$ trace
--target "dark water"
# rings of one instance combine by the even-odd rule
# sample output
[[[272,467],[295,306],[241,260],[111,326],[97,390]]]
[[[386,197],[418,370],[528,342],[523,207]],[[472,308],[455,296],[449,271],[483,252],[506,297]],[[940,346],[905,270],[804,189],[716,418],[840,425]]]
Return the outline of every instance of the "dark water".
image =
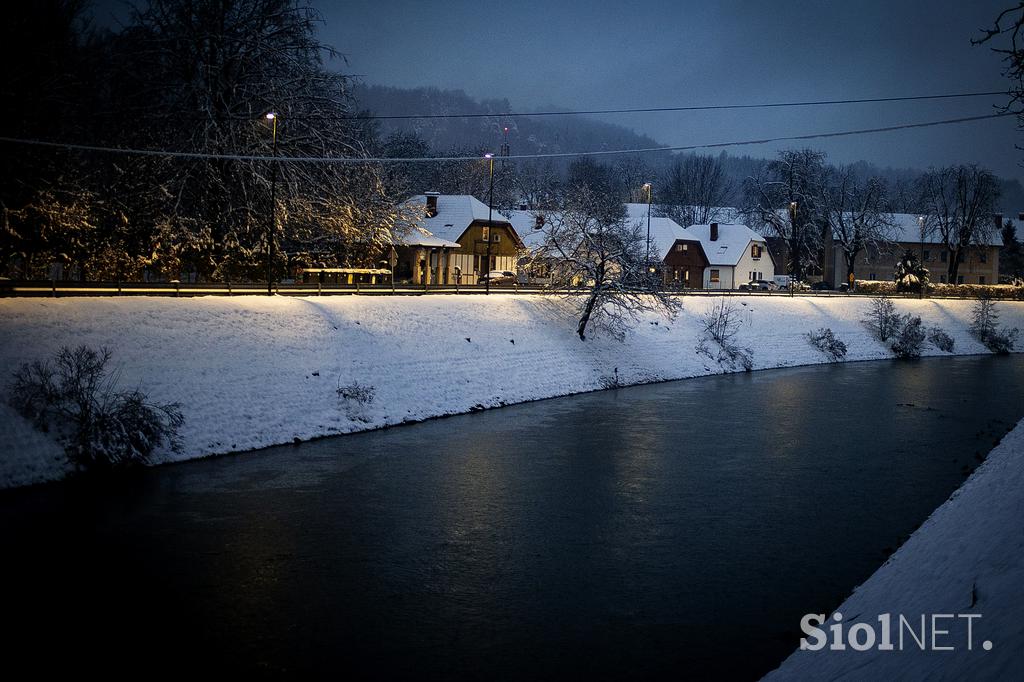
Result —
[[[777,665],[797,644],[800,615],[831,610],[963,481],[966,469],[1024,414],[1024,356],[848,364],[708,378],[553,400],[378,432],[148,470],[124,479],[47,486],[1,494],[4,667],[29,659],[34,670],[160,673],[237,669],[250,674],[391,678],[680,678],[694,673],[752,680]]]

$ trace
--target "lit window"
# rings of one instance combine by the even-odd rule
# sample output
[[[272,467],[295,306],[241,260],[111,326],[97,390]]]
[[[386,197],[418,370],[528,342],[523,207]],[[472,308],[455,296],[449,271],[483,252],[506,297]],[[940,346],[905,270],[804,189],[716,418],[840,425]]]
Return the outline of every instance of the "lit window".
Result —
[[[716,283],[720,282],[720,271],[717,269],[712,269],[710,271],[710,275],[709,282]]]

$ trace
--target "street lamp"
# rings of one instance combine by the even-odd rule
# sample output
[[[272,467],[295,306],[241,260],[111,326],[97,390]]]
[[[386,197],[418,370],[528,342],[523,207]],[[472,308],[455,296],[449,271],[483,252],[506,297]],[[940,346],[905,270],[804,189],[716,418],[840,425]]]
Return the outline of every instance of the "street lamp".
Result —
[[[924,284],[922,274],[924,267],[924,253],[925,231],[925,216],[918,216],[918,220],[920,237],[920,249],[921,253],[918,276],[919,294],[919,298],[923,298]]]
[[[651,212],[652,196],[652,184],[648,182],[641,187],[647,191],[648,198],[647,225],[646,250],[646,258],[645,265],[648,271],[651,271],[650,254],[650,248],[651,244],[650,239]]]
[[[488,205],[488,231],[486,243],[485,286],[485,294],[489,295],[490,281],[490,264],[492,235],[493,227],[492,223],[493,195],[494,179],[493,181],[494,158],[493,153],[486,153],[484,157],[489,160],[489,182]]]
[[[792,200],[789,205],[789,209],[791,221],[791,235],[793,235],[796,229],[798,202]],[[791,297],[794,296],[795,287],[795,283],[793,278],[796,273],[790,273],[790,289]],[[790,254],[790,261],[795,263],[800,254]]]
[[[273,295],[273,278],[275,251],[276,217],[276,188],[277,166],[276,158],[277,154],[277,137],[276,133],[278,116],[275,112],[268,112],[265,117],[272,124],[272,145],[271,178],[270,213],[268,224],[268,247],[267,280],[268,295]]]

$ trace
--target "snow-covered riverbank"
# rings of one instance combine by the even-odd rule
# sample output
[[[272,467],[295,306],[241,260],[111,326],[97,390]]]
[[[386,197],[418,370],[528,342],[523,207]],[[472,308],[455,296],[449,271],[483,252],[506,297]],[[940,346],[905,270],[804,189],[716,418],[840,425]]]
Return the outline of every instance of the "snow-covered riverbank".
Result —
[[[1019,679],[1024,649],[1024,454],[1024,420],[1006,436],[962,487],[923,524],[908,541],[839,607],[845,634],[862,622],[881,634],[879,615],[891,613],[893,650],[878,650],[878,642],[867,651],[843,650],[796,651],[765,680],[996,680]],[[924,651],[910,631],[921,634],[921,616],[925,615]],[[905,616],[910,627],[897,626],[899,615]],[[970,642],[966,625],[971,622]],[[830,625],[837,621],[828,613]]]
[[[0,299],[0,365],[9,372],[23,362],[51,357],[60,346],[84,344],[111,348],[122,386],[142,388],[155,402],[181,401],[185,417],[183,453],[160,453],[159,461],[185,459],[403,423],[489,407],[598,389],[616,376],[623,385],[720,373],[723,369],[694,350],[701,333],[701,316],[718,298],[688,297],[677,320],[647,316],[623,342],[597,335],[583,343],[573,334],[574,324],[559,307],[541,296],[480,296],[378,297],[272,297]],[[818,327],[829,327],[849,346],[847,361],[891,358],[886,346],[871,337],[861,322],[869,300],[840,298],[733,297],[743,320],[738,342],[752,349],[755,370],[827,361],[803,336]],[[59,447],[5,405],[0,406],[0,488],[60,478],[68,470]],[[956,355],[988,352],[967,332],[972,301],[897,300],[897,310],[921,315],[926,325],[939,325],[954,338]],[[357,382],[374,388],[374,402],[354,409],[339,398],[337,388]],[[1024,328],[1024,303],[998,303],[1002,324]],[[946,354],[928,345],[925,355]]]

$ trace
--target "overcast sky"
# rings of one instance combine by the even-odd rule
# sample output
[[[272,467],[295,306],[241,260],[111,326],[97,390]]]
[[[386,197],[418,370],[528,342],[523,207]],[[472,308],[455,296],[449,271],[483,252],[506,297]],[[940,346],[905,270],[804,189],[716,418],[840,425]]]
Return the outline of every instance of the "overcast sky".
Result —
[[[348,55],[347,72],[361,75],[366,83],[410,87],[429,85],[462,90],[477,98],[507,98],[513,107],[612,108],[874,97],[1006,89],[1000,59],[987,48],[971,46],[970,39],[991,22],[1009,0],[799,2],[608,2],[536,1],[493,3],[480,0],[441,2],[371,0],[315,1],[326,21],[321,38]],[[887,125],[991,113],[1001,97],[983,99],[731,112],[665,113],[607,117],[672,146]],[[936,128],[811,143],[837,161],[864,159],[884,165],[919,167],[965,161],[980,162],[1004,176],[1024,178],[1024,154],[1013,147],[1024,142],[1012,118]],[[749,146],[729,149],[732,154],[772,155],[774,148]]]
[[[935,0],[911,3],[899,0],[801,1],[688,1],[527,0],[522,2],[385,0],[311,0],[324,16],[321,39],[346,55],[349,62],[334,66],[371,84],[460,89],[477,98],[507,98],[515,109],[559,108],[566,109],[625,108],[898,96],[1007,89],[1000,58],[987,47],[969,44],[1011,0]],[[992,113],[1003,97],[764,110],[609,115],[606,120],[626,125],[667,145],[687,145],[881,126]],[[1024,142],[1013,118],[804,143],[826,151],[834,162],[864,160],[895,167],[923,167],[961,162],[979,162],[1001,175],[1024,180],[1024,153],[1014,148]],[[730,147],[729,153],[772,156],[776,146]],[[97,0],[97,12],[110,16],[124,6],[124,0]]]

